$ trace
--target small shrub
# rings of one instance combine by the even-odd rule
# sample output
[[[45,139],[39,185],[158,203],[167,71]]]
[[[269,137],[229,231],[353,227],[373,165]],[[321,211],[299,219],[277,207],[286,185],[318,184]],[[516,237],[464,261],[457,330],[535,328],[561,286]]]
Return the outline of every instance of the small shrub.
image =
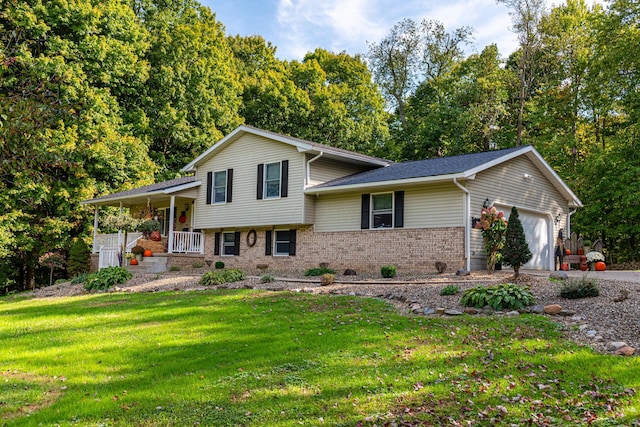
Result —
[[[335,275],[330,273],[326,273],[321,276],[321,284],[322,286],[326,286],[330,285],[334,283]]]
[[[70,278],[89,271],[91,251],[86,243],[82,239],[78,238],[71,246],[69,252],[69,256],[67,262],[67,273]]]
[[[61,279],[58,279],[54,281],[54,285],[57,285],[63,283],[68,282],[68,280],[63,278],[59,278]]]
[[[94,274],[88,273],[84,273],[73,277],[69,282],[73,285],[83,283],[84,283]]]
[[[225,265],[224,262],[220,261],[216,261],[214,265],[215,269],[219,270],[224,269]]]
[[[181,270],[179,266],[171,266],[169,269],[169,271],[176,272]]]
[[[599,296],[599,292],[598,281],[595,279],[590,279],[583,277],[580,279],[573,278],[567,280],[563,285],[561,289],[560,295],[562,298],[575,299]]]
[[[261,276],[261,283],[271,283],[275,281],[275,277],[269,274],[265,274]]]
[[[462,306],[481,308],[489,306],[498,311],[505,310],[518,310],[523,309],[535,303],[535,298],[526,286],[520,286],[509,283],[490,287],[477,286],[464,292],[461,301]]]
[[[448,296],[457,294],[460,290],[458,286],[452,285],[448,285],[443,288],[440,293],[441,296]]]
[[[219,270],[212,270],[207,272],[202,275],[198,283],[203,286],[212,286],[221,285],[225,283],[229,283],[239,281],[245,279],[245,274],[240,270],[236,268],[229,268],[231,269]]]
[[[89,291],[94,290],[105,290],[111,288],[117,284],[121,284],[132,278],[132,274],[127,269],[120,267],[110,267],[99,270],[101,271],[94,274],[90,275],[84,283],[84,288]]]
[[[397,273],[397,271],[396,267],[392,265],[387,265],[389,266],[385,266],[381,267],[381,274],[383,278],[391,278],[396,277]]]
[[[304,275],[307,276],[321,276],[325,274],[335,274],[335,270],[332,269],[327,267],[318,267],[316,268],[310,268],[305,271]]]
[[[200,260],[196,260],[192,262],[192,268],[201,268],[205,265],[203,261]]]

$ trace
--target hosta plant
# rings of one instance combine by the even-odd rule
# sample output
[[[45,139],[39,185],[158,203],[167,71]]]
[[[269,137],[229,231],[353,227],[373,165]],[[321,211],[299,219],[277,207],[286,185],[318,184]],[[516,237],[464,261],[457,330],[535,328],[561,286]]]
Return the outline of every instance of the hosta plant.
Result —
[[[520,286],[509,283],[489,287],[477,286],[464,292],[460,303],[464,306],[480,308],[487,306],[499,311],[506,310],[520,310],[532,305],[535,303],[535,298],[526,286]]]

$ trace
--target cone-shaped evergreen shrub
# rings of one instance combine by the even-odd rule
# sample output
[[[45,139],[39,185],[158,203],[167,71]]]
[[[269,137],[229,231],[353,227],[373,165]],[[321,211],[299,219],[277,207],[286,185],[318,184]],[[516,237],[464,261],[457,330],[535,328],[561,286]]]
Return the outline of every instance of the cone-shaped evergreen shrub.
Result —
[[[70,248],[67,263],[67,268],[68,276],[71,278],[78,276],[89,271],[90,267],[90,250],[87,244],[82,239],[77,238]]]
[[[505,235],[505,243],[502,252],[502,259],[503,263],[512,266],[517,277],[519,274],[520,267],[526,263],[532,258],[532,254],[527,243],[522,224],[519,218],[519,214],[515,206],[512,208]]]

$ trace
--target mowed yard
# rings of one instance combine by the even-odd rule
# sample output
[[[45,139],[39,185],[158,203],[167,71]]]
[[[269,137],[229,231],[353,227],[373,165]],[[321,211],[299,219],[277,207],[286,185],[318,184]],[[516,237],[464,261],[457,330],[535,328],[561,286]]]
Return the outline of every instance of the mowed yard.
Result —
[[[61,298],[26,298],[20,295],[0,298],[0,425],[7,426],[384,426],[580,425],[629,426],[640,425],[640,366],[637,359],[599,354],[564,340],[556,324],[543,316],[431,318],[399,315],[391,305],[378,299],[285,292],[222,289],[190,292],[110,293]]]

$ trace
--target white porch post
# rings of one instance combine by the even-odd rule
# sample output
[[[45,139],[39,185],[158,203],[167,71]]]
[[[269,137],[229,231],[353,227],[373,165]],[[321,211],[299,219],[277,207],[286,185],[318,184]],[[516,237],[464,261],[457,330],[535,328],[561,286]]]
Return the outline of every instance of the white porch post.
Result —
[[[168,245],[168,249],[167,252],[169,253],[173,253],[173,249],[174,233],[173,227],[175,214],[175,196],[172,195],[170,201],[169,227]]]
[[[123,236],[122,235],[122,231],[120,228],[118,231],[118,247],[122,247],[123,246],[122,243]],[[119,207],[119,215],[122,216],[123,208],[122,202],[120,202]]]
[[[93,253],[97,253],[98,251],[98,227],[99,211],[99,207],[97,204],[94,209],[94,222],[93,227],[94,225],[93,234],[93,250],[92,248]]]

